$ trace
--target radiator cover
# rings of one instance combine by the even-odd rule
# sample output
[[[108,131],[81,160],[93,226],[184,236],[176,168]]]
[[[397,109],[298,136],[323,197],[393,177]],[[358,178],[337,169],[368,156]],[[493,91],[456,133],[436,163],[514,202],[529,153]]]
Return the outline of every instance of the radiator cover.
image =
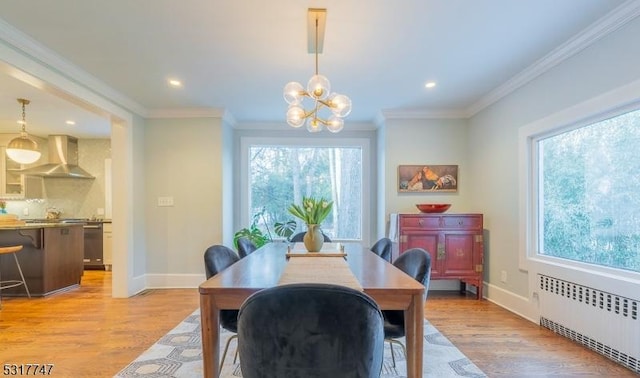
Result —
[[[639,301],[567,281],[552,277],[538,274],[540,309],[540,325],[581,344],[615,361],[639,374],[640,372],[640,320],[638,319]]]

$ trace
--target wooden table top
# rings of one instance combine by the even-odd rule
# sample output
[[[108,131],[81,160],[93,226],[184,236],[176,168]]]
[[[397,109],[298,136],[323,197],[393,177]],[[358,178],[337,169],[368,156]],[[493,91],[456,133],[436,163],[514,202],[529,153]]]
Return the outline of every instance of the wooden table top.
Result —
[[[286,257],[287,243],[275,242],[267,244],[200,285],[198,290],[202,294],[243,292],[249,293],[277,285],[283,272],[289,261]],[[410,295],[424,292],[424,286],[380,257],[356,243],[345,243],[346,260],[351,271],[358,280],[365,292],[371,295],[388,293],[392,291],[397,295],[406,294]]]

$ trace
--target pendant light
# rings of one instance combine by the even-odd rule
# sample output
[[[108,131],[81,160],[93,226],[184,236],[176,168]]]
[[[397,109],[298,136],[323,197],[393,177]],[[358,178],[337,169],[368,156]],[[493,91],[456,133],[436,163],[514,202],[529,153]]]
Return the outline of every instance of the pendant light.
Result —
[[[17,100],[22,106],[22,129],[19,137],[17,137],[10,141],[6,149],[6,153],[9,158],[21,164],[30,164],[35,162],[40,158],[41,153],[38,149],[37,143],[29,137],[26,131],[25,106],[31,102],[26,99],[18,98]]]
[[[313,49],[315,56],[315,73],[308,82],[306,90],[300,82],[288,82],[284,88],[283,94],[286,101],[289,105],[286,115],[287,124],[295,128],[301,127],[306,122],[308,132],[319,132],[325,127],[331,132],[336,133],[342,131],[344,124],[343,118],[350,113],[352,105],[350,99],[346,95],[330,92],[330,82],[326,77],[318,73],[318,57],[320,42],[319,32],[320,24],[322,23],[322,34],[324,34],[324,23],[326,19],[326,9],[320,9],[310,8],[308,12],[308,34],[314,33],[315,39]],[[305,110],[302,103],[305,98],[313,100],[309,110]],[[326,118],[321,117],[319,112],[325,108],[330,110],[330,116]]]

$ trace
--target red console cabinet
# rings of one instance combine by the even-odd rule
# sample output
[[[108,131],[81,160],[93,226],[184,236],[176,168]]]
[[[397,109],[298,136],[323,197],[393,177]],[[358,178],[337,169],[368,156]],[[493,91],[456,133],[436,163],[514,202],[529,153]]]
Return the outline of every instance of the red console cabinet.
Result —
[[[483,214],[399,214],[399,248],[400,254],[408,249],[417,247],[422,248],[430,253],[432,261],[431,279],[457,279],[464,283],[476,286],[478,299],[482,299],[483,277],[483,256],[484,252],[483,237]]]

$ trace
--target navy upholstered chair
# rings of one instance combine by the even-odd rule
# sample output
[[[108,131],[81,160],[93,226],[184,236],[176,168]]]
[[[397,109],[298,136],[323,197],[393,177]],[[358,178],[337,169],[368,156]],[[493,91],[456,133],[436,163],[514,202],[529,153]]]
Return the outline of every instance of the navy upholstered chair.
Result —
[[[431,271],[431,255],[422,248],[412,248],[401,254],[393,263],[393,265],[425,286],[425,300],[428,292]],[[390,343],[393,365],[395,368],[395,357],[393,351],[393,344],[400,345],[406,359],[406,347],[397,339],[405,336],[404,311],[400,310],[383,310],[385,340]]]
[[[290,241],[293,242],[303,242],[304,234],[305,236],[306,232],[307,231],[298,233],[291,237]],[[327,235],[323,233],[324,242],[330,242],[332,241]]]
[[[204,256],[204,261],[207,280],[241,259],[234,251],[227,247],[222,245],[214,245],[206,249]],[[231,341],[237,338],[237,322],[238,310],[220,310],[220,326],[231,332],[236,333],[227,340],[220,365],[221,370]]]
[[[257,248],[251,241],[251,240],[245,237],[240,237],[237,241],[238,251],[239,257],[242,258],[246,257],[248,255],[256,250]]]
[[[375,253],[382,258],[391,263],[392,247],[392,242],[389,238],[383,237],[376,242],[370,249],[371,251]]]
[[[375,301],[363,292],[339,285],[306,283],[276,286],[254,293],[241,306],[238,321],[238,330],[241,370],[244,378],[267,378],[280,377],[295,378],[380,377],[382,367],[384,338],[382,313]]]

